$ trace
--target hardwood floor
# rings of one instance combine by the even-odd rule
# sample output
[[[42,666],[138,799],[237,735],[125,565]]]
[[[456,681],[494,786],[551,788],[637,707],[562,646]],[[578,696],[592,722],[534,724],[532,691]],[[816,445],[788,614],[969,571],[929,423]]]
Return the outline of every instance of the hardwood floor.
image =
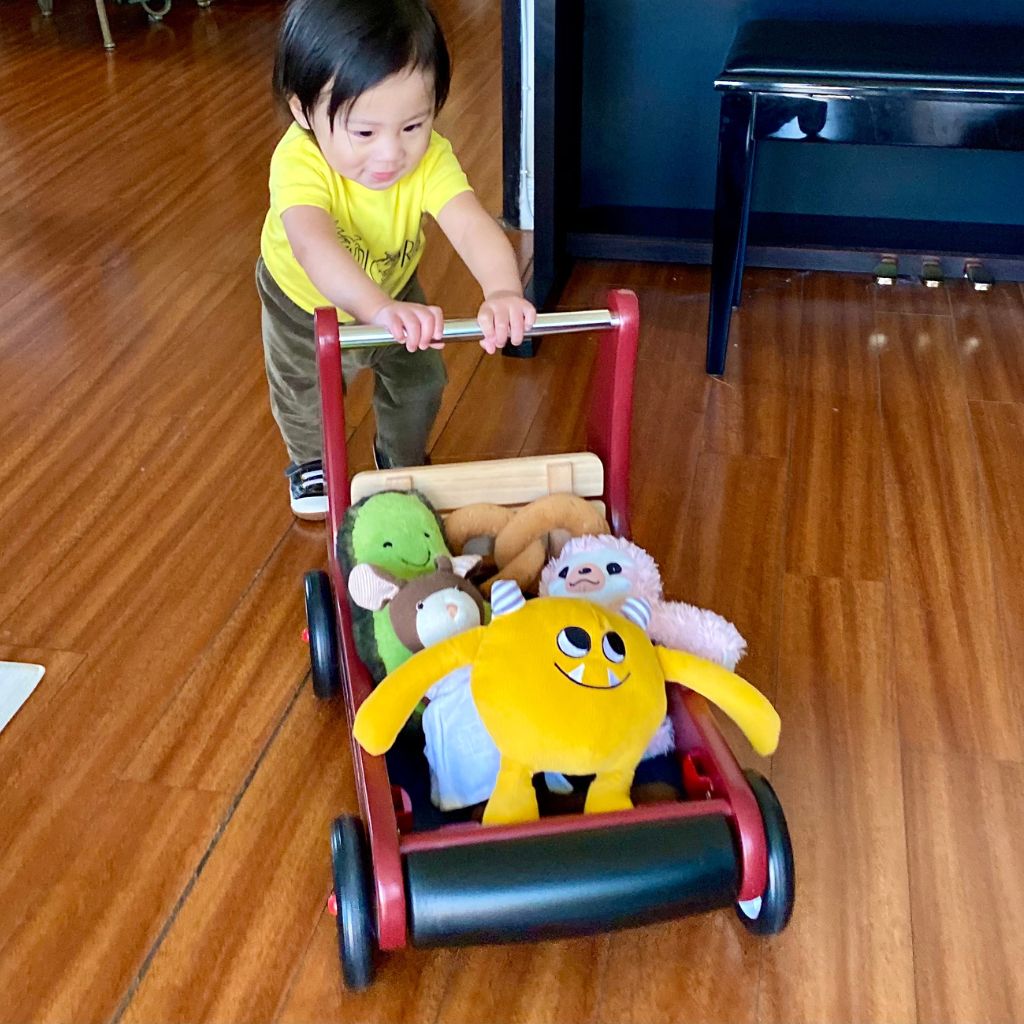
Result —
[[[267,403],[252,271],[265,204],[267,160],[281,128],[267,88],[279,2],[217,0],[206,13],[181,0],[161,26],[148,26],[139,8],[111,6],[117,53],[103,54],[91,0],[64,0],[46,21],[31,0],[0,5],[0,659],[43,662],[46,678],[0,738],[0,1023],[310,1022],[831,1022],[1016,1024],[1024,1019],[1024,845],[1024,702],[1020,682],[1024,651],[1024,291],[1007,283],[982,296],[956,283],[932,293],[912,284],[880,291],[863,278],[751,270],[724,381],[702,373],[708,275],[703,268],[603,263],[579,266],[562,300],[569,309],[596,305],[609,285],[635,288],[643,314],[632,476],[635,536],[661,563],[668,593],[732,617],[751,644],[743,671],[778,703],[784,734],[776,757],[762,762],[728,729],[740,758],[770,774],[789,816],[796,852],[799,900],[790,928],[776,940],[753,940],[727,912],[611,935],[519,947],[400,952],[383,960],[375,987],[357,996],[341,989],[329,894],[328,821],[356,807],[342,710],[313,699],[304,644],[301,574],[326,560],[323,527],[293,521],[287,506],[281,445]],[[589,345],[552,339],[532,362],[485,357],[471,346],[448,348],[451,382],[432,442],[435,459],[458,460],[577,448]],[[497,212],[500,198],[499,12],[492,0],[442,0],[458,71],[442,121],[486,205]],[[434,231],[421,278],[449,315],[472,315],[478,297],[468,275]],[[369,386],[363,380],[347,399],[355,468],[370,465]]]

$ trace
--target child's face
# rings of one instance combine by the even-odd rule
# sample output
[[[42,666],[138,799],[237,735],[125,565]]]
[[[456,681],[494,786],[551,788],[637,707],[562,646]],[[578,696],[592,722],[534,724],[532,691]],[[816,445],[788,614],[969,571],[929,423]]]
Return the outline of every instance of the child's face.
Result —
[[[327,162],[341,176],[375,190],[387,189],[417,166],[428,148],[434,116],[434,90],[432,77],[418,70],[392,75],[358,97],[347,110],[338,110],[332,129],[327,113],[330,91],[329,86],[315,107],[311,120],[307,122],[294,96],[290,105],[296,122],[312,131]]]

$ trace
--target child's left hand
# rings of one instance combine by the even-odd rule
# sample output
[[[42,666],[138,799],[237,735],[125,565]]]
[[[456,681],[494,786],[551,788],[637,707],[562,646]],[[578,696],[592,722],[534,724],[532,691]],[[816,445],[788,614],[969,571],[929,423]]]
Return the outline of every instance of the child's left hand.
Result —
[[[536,317],[536,311],[533,305],[520,294],[512,292],[497,292],[489,296],[481,305],[477,319],[479,325],[484,334],[479,344],[489,355],[504,347],[510,340],[513,346],[520,346],[526,333],[533,327]]]

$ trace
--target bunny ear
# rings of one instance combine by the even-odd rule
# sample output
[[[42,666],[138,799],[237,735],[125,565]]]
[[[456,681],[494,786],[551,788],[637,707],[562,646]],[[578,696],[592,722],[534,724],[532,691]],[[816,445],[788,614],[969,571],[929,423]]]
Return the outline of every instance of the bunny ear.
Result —
[[[354,603],[363,609],[377,611],[384,607],[400,591],[400,586],[396,580],[383,570],[366,563],[359,563],[351,570],[347,583],[349,595]]]
[[[452,570],[458,575],[464,577],[481,562],[481,555],[465,554],[456,556],[451,559]]]
[[[490,594],[492,613],[494,617],[513,612],[525,606],[525,599],[518,585],[514,580],[498,579],[493,583]]]
[[[622,605],[620,612],[624,617],[646,631],[650,623],[651,617],[651,605],[644,598],[629,597]]]

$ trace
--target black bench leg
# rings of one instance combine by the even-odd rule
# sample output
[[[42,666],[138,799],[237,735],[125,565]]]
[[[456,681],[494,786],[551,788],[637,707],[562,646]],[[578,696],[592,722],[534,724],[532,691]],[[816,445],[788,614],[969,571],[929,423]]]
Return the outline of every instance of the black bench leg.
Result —
[[[745,153],[746,167],[746,178],[743,195],[743,206],[741,214],[741,230],[736,262],[732,306],[735,309],[740,307],[742,302],[742,291],[744,272],[751,198],[753,187],[753,179],[756,154],[756,141],[753,131],[749,131]],[[756,116],[756,97],[754,98],[755,107],[754,116]]]
[[[752,129],[752,100],[748,94],[726,93],[722,99],[719,140],[706,370],[710,374],[724,374],[733,301],[736,290],[741,241],[745,234],[745,214],[748,210],[747,188],[754,149],[748,145]]]

